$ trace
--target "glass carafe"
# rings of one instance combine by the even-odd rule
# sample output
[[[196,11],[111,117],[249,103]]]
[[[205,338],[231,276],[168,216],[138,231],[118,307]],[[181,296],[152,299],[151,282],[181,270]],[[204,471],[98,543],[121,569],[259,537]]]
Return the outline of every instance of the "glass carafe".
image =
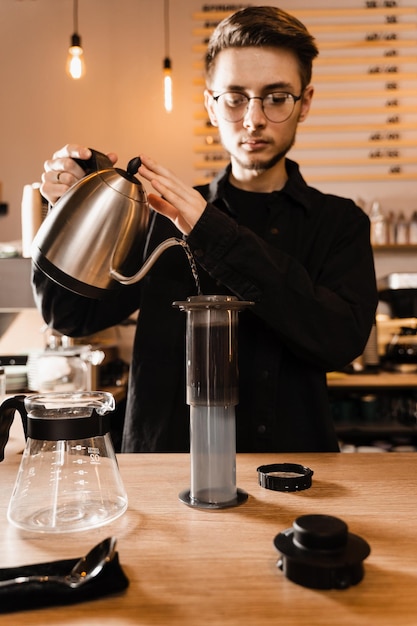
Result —
[[[110,393],[96,392],[62,393],[58,392],[15,397],[7,400],[0,406],[0,419],[3,423],[3,448],[5,430],[10,426],[15,410],[21,412],[26,438],[26,444],[7,513],[10,522],[24,530],[54,533],[80,531],[102,526],[123,514],[127,507],[127,496],[120,476],[116,457],[110,435],[108,413],[114,409],[114,398]]]

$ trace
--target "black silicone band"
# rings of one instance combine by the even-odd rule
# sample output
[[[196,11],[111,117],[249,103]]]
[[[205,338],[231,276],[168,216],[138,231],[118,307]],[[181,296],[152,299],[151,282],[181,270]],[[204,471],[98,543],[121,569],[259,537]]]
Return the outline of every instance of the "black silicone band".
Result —
[[[264,465],[257,468],[259,482],[260,486],[269,489],[279,491],[287,491],[287,492],[304,490],[311,487],[312,481],[313,471],[309,468],[300,464],[289,463],[274,464]],[[277,473],[282,474],[278,477]]]

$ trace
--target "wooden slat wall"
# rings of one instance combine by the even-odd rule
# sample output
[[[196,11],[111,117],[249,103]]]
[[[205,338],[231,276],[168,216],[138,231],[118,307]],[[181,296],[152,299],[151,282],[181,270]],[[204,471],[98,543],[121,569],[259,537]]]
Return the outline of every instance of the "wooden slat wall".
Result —
[[[417,180],[417,3],[410,0],[363,2],[356,0],[339,0],[337,8],[299,8],[300,2],[293,0],[289,2],[280,1],[280,6],[298,17],[316,38],[321,53],[314,66],[313,83],[316,87],[314,103],[308,120],[300,125],[296,145],[290,156],[300,162],[304,174],[310,183],[339,181],[391,181]],[[210,125],[204,110],[202,92],[204,85],[202,59],[205,49],[205,43],[216,23],[242,5],[227,5],[228,11],[218,11],[219,4],[205,3],[201,11],[193,14],[193,84],[195,88],[195,161],[196,183],[200,184],[211,179],[228,160],[219,143],[216,129]]]

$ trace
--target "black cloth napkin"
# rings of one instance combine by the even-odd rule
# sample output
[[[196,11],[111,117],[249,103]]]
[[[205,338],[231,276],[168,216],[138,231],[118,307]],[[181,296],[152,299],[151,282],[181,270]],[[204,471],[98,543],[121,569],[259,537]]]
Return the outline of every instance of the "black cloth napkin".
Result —
[[[62,584],[50,582],[44,583],[36,582],[17,584],[0,590],[0,613],[7,613],[38,608],[79,603],[123,591],[128,587],[129,581],[120,564],[117,551],[112,559],[106,563],[102,571],[94,578],[77,588],[71,588]],[[63,560],[10,568],[0,568],[0,581],[20,576],[41,575],[67,575],[79,559],[67,559]]]

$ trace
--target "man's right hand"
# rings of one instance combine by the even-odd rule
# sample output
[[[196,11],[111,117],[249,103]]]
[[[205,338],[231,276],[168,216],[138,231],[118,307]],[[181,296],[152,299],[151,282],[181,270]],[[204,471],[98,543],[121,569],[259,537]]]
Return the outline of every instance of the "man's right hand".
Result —
[[[91,151],[87,147],[75,144],[68,144],[53,154],[52,159],[45,161],[40,190],[42,195],[53,205],[72,185],[85,176],[85,172],[73,158],[88,159],[91,157]],[[108,156],[114,166],[117,160],[117,155],[109,152]]]

